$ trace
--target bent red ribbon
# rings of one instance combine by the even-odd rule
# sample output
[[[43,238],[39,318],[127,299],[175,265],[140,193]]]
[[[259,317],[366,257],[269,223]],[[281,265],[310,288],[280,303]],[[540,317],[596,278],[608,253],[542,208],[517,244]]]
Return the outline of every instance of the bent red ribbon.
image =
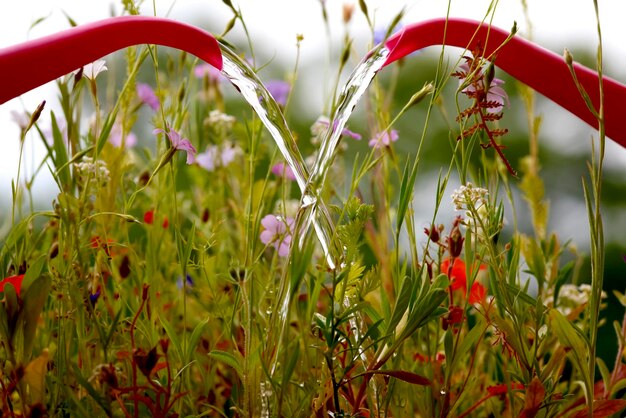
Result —
[[[209,33],[196,27],[168,19],[140,16],[125,16],[111,18],[78,26],[55,34],[9,47],[0,50],[0,104],[64,75],[115,51],[129,46],[141,44],[156,44],[183,50],[196,56],[220,70],[222,69],[222,56],[216,39]]]
[[[388,39],[384,45],[391,51],[385,66],[415,51],[432,45],[447,45],[471,49],[480,41],[486,58],[493,54],[494,64],[509,74],[566,109],[596,129],[598,125],[597,119],[587,107],[577,88],[567,65],[563,57],[517,36],[506,41],[511,33],[481,22],[457,18],[435,19],[408,25]],[[626,86],[608,77],[603,77],[605,123],[606,135],[626,148],[626,131],[624,124],[626,101]],[[599,78],[596,72],[575,62],[573,66],[578,79],[588,94],[595,108],[599,109]]]

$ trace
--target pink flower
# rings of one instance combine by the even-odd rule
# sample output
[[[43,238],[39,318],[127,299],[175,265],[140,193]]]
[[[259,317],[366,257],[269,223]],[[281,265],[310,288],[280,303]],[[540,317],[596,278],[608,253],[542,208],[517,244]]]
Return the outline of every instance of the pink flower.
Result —
[[[187,155],[186,164],[192,164],[196,158],[194,157],[197,152],[195,148],[187,138],[182,138],[180,134],[176,131],[170,128],[169,132],[162,129],[156,129],[152,132],[155,134],[164,133],[169,139],[173,148],[178,150],[186,151]]]
[[[324,130],[330,126],[329,119],[324,116],[320,116],[316,121],[311,129],[313,135],[317,136],[323,133],[322,126]],[[346,128],[343,128],[341,134],[344,136],[348,136],[356,140],[361,140],[363,136]],[[336,119],[333,124],[333,130],[337,129],[338,122]]]
[[[206,77],[210,80],[216,80],[221,77],[221,73],[218,69],[207,63],[203,63],[198,65],[193,69],[195,77],[201,79]]]
[[[506,91],[500,86],[504,84],[504,81],[497,78],[493,78],[489,85],[489,86],[485,100],[488,102],[493,102],[498,104],[498,106],[486,108],[488,113],[498,113],[502,111],[505,103],[508,105],[509,101]],[[471,84],[462,90],[463,93],[475,93],[476,87]],[[467,63],[460,64],[460,69],[467,74],[471,71]],[[466,80],[461,80],[462,85]]]
[[[224,167],[232,163],[241,150],[239,147],[226,143],[226,146],[221,151],[217,145],[209,145],[204,153],[201,153],[196,156],[195,161],[198,165],[209,171],[214,171],[218,165]]]
[[[390,146],[391,142],[396,142],[399,138],[397,130],[392,130],[388,131],[384,131],[379,133],[373,138],[369,141],[368,145],[374,148],[378,148],[382,146]]]
[[[160,106],[160,102],[154,91],[150,85],[143,83],[137,83],[136,87],[136,91],[139,98],[142,102],[146,104],[155,111],[159,109]]]
[[[271,172],[275,175],[279,177],[283,177],[287,179],[292,181],[296,180],[295,174],[291,168],[283,162],[280,162],[276,164],[271,168]]]
[[[130,132],[123,138],[122,135],[122,127],[119,123],[115,123],[112,128],[108,140],[114,147],[119,148],[124,144],[124,148],[131,148],[135,146],[137,142],[137,138],[134,133]]]
[[[260,237],[261,242],[267,245],[271,245],[278,250],[278,255],[284,257],[288,255],[290,246],[292,239],[291,231],[294,226],[294,219],[289,217],[285,218],[272,214],[268,214],[260,222],[265,229],[261,232]]]

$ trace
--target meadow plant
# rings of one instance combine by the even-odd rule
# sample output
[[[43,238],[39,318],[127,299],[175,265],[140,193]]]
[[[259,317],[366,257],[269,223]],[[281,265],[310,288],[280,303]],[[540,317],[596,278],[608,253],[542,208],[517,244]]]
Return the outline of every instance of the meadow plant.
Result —
[[[582,258],[566,240],[551,232],[537,147],[533,92],[524,89],[532,141],[520,162],[507,155],[507,113],[520,103],[509,99],[517,85],[496,78],[498,60],[478,48],[453,55],[441,50],[432,79],[403,103],[398,103],[400,71],[376,78],[363,97],[364,115],[339,123],[338,112],[343,69],[360,50],[346,33],[333,89],[315,121],[297,119],[298,65],[286,79],[266,83],[288,122],[299,120],[300,128],[292,130],[306,166],[300,170],[282,159],[264,124],[219,71],[187,54],[150,45],[132,47],[57,79],[59,111],[49,111],[50,97],[37,108],[14,116],[23,141],[39,141],[47,151],[39,169],[26,178],[19,172],[13,184],[12,208],[0,255],[0,416],[126,416],[238,416],[601,417],[616,416],[624,409],[626,320],[614,323],[617,336],[614,363],[603,360],[595,353],[607,295],[603,290],[604,245],[600,202],[604,145],[603,106],[593,109],[599,128],[584,188],[591,232],[591,270],[582,269]],[[437,140],[429,130],[436,110],[444,117],[448,139],[430,214],[416,213],[415,182],[429,151],[423,143]],[[343,22],[364,17],[370,25],[373,47],[401,28],[401,15],[386,30],[378,28],[366,1],[343,7]],[[44,210],[34,210],[31,184],[49,170],[55,195]],[[320,245],[315,235],[317,216],[327,209],[331,227],[329,248]],[[329,162],[320,155],[320,143],[337,130],[339,143]],[[238,24],[248,33],[242,10],[223,0],[234,16],[222,36]],[[241,57],[255,63],[254,40],[250,36]],[[121,86],[106,78],[106,69],[126,72]],[[426,116],[424,124],[397,125],[417,112]],[[532,218],[525,230],[517,218],[519,206]],[[134,1],[123,1],[124,15],[139,11]],[[330,26],[326,2],[319,1],[326,26]],[[616,293],[623,306],[626,297]]]

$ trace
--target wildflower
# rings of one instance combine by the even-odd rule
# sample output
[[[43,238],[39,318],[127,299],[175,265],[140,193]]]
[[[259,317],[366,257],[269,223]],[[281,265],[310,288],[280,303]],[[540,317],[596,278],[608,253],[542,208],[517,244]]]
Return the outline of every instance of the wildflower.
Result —
[[[324,116],[320,116],[314,123],[311,127],[311,133],[314,138],[318,138],[326,132],[330,124],[328,117]],[[356,140],[361,140],[362,136],[344,127],[342,130],[341,135],[350,137]],[[333,128],[336,129],[337,127],[338,121],[333,122]]]
[[[21,130],[25,130],[28,126],[30,122],[30,116],[25,112],[19,112],[15,110],[11,110],[10,112],[11,116],[11,119],[17,124],[20,129]]]
[[[136,91],[138,96],[141,101],[149,106],[154,111],[158,110],[160,106],[160,102],[154,91],[150,85],[143,83],[137,83],[136,87]]]
[[[180,134],[176,131],[172,129],[168,131],[161,129],[156,129],[152,132],[155,134],[163,133],[167,136],[171,143],[172,147],[176,150],[181,150],[187,152],[187,157],[186,162],[188,165],[194,163],[194,156],[197,152],[195,148],[187,138],[182,138]]]
[[[107,71],[106,62],[103,60],[97,60],[92,63],[86,65],[82,67],[82,75],[92,81],[94,81],[99,74],[104,71]],[[80,69],[73,71],[73,74],[76,74],[80,72]]]
[[[7,284],[11,284],[14,288],[17,295],[18,296],[20,296],[21,290],[22,282],[24,278],[24,274],[20,274],[22,275],[16,275],[5,278],[4,279],[0,281],[0,292],[4,292],[5,286]]]
[[[211,110],[208,117],[204,120],[204,124],[212,127],[221,132],[230,131],[232,128],[236,120],[233,116],[224,113],[218,110]]]
[[[450,259],[447,258],[442,261],[440,271],[443,273],[448,275],[450,279],[450,287],[452,291],[461,290],[463,295],[467,295],[467,288],[466,265],[461,259],[455,257],[452,265],[450,265]],[[479,281],[475,280],[470,290],[469,301],[470,304],[481,303],[484,299],[486,295],[486,288]],[[479,271],[485,270],[487,268],[483,265],[480,265]]]
[[[447,238],[447,248],[449,253],[451,257],[455,258],[460,256],[463,246],[464,242],[464,238],[463,234],[460,229],[460,226],[462,222],[462,218],[459,216],[454,219],[452,228]]]
[[[266,84],[267,89],[271,95],[280,106],[285,106],[291,89],[291,85],[287,82],[282,80],[269,80]]]
[[[556,308],[559,311],[565,316],[571,319],[575,319],[582,311],[589,301],[592,291],[590,284],[573,285],[575,284],[564,284],[560,287],[557,299]],[[548,306],[552,306],[554,299],[554,288],[550,288],[546,290],[543,298]],[[603,291],[601,295],[602,299],[606,298],[607,294]]]
[[[373,138],[369,141],[368,145],[373,148],[378,148],[382,146],[390,146],[391,142],[396,142],[399,138],[397,130],[392,130],[388,131],[384,131],[378,134]]]
[[[145,212],[143,217],[144,223],[151,225],[154,223],[155,219],[155,211],[151,209]],[[166,215],[163,219],[162,224],[163,229],[167,229],[169,226],[169,221]]]
[[[114,240],[109,238],[110,239],[106,239],[106,243],[100,236],[95,235],[97,236],[92,236],[90,239],[90,247],[94,249],[103,249],[103,250],[107,256],[111,256],[114,255],[111,251],[112,244],[114,244]]]
[[[399,31],[402,27],[402,25],[398,23],[389,32],[388,28],[379,28],[374,30],[373,39],[374,45],[378,45],[379,44],[387,39],[386,35],[389,33],[389,37],[390,36]]]
[[[211,172],[215,170],[217,166],[225,167],[235,160],[236,156],[241,153],[241,148],[227,142],[225,147],[220,150],[220,147],[216,145],[209,145],[204,153],[197,154],[195,161],[198,165]]]
[[[279,177],[283,177],[287,179],[292,181],[296,180],[295,174],[294,173],[291,167],[287,165],[283,162],[280,162],[276,164],[271,168],[271,172],[275,175]]]
[[[349,23],[352,17],[355,8],[355,4],[353,3],[345,3],[343,4],[342,13],[343,21],[346,25],[347,24]]]
[[[489,194],[487,189],[473,186],[469,181],[466,185],[462,185],[459,189],[455,189],[452,194],[452,201],[457,211],[458,211],[470,208],[468,207],[477,208],[486,204],[487,202],[486,198]]]
[[[86,187],[90,185],[95,186],[106,184],[110,179],[110,173],[104,160],[94,160],[90,157],[83,157],[81,162],[73,164],[78,175],[82,181],[87,181]]]
[[[196,66],[193,70],[195,77],[201,79],[206,77],[210,80],[216,80],[221,77],[221,73],[218,69],[207,63],[203,63]]]
[[[484,101],[489,103],[493,103],[498,105],[487,107],[487,113],[500,113],[503,109],[505,102],[508,106],[508,96],[505,90],[501,87],[504,83],[504,81],[497,78],[493,78],[488,83],[486,94]],[[484,89],[485,77],[480,78],[481,73],[478,75],[480,79],[479,83],[483,83],[483,86],[476,86],[476,83],[472,83],[465,87],[461,92],[471,97],[475,97],[477,91],[477,87]],[[460,81],[461,85],[470,81],[469,78],[470,68],[467,63],[460,64],[460,70],[468,76],[465,79]]]
[[[178,277],[177,282],[177,288],[182,290],[185,286],[185,283],[188,288],[189,288],[194,286],[194,282],[192,278],[189,274],[187,274],[184,283],[182,277]]]
[[[123,130],[121,124],[115,123],[112,128],[108,140],[114,147],[119,148],[123,147],[126,148],[131,148],[135,146],[137,142],[137,138],[134,133],[130,132],[123,136]]]
[[[96,292],[92,294],[90,292],[89,297],[89,298],[92,308],[96,306],[95,305],[97,302],[101,294],[101,290],[99,287]]]
[[[150,210],[146,212],[145,213],[143,218],[144,222],[144,223],[152,225],[154,221],[154,210]]]
[[[274,246],[277,250],[279,256],[284,257],[288,255],[290,246],[292,239],[291,231],[294,225],[294,219],[289,217],[285,218],[271,214],[264,217],[260,222],[265,229],[261,232],[260,237],[261,242],[265,244]]]

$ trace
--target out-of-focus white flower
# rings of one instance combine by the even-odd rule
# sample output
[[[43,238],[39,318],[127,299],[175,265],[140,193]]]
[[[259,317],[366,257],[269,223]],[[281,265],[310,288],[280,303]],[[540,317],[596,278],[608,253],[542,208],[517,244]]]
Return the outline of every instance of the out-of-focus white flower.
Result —
[[[97,60],[92,63],[88,64],[82,67],[83,72],[83,76],[93,81],[100,73],[108,70],[106,66],[106,62],[103,60]],[[73,71],[73,75],[77,73],[81,70],[77,70]]]

